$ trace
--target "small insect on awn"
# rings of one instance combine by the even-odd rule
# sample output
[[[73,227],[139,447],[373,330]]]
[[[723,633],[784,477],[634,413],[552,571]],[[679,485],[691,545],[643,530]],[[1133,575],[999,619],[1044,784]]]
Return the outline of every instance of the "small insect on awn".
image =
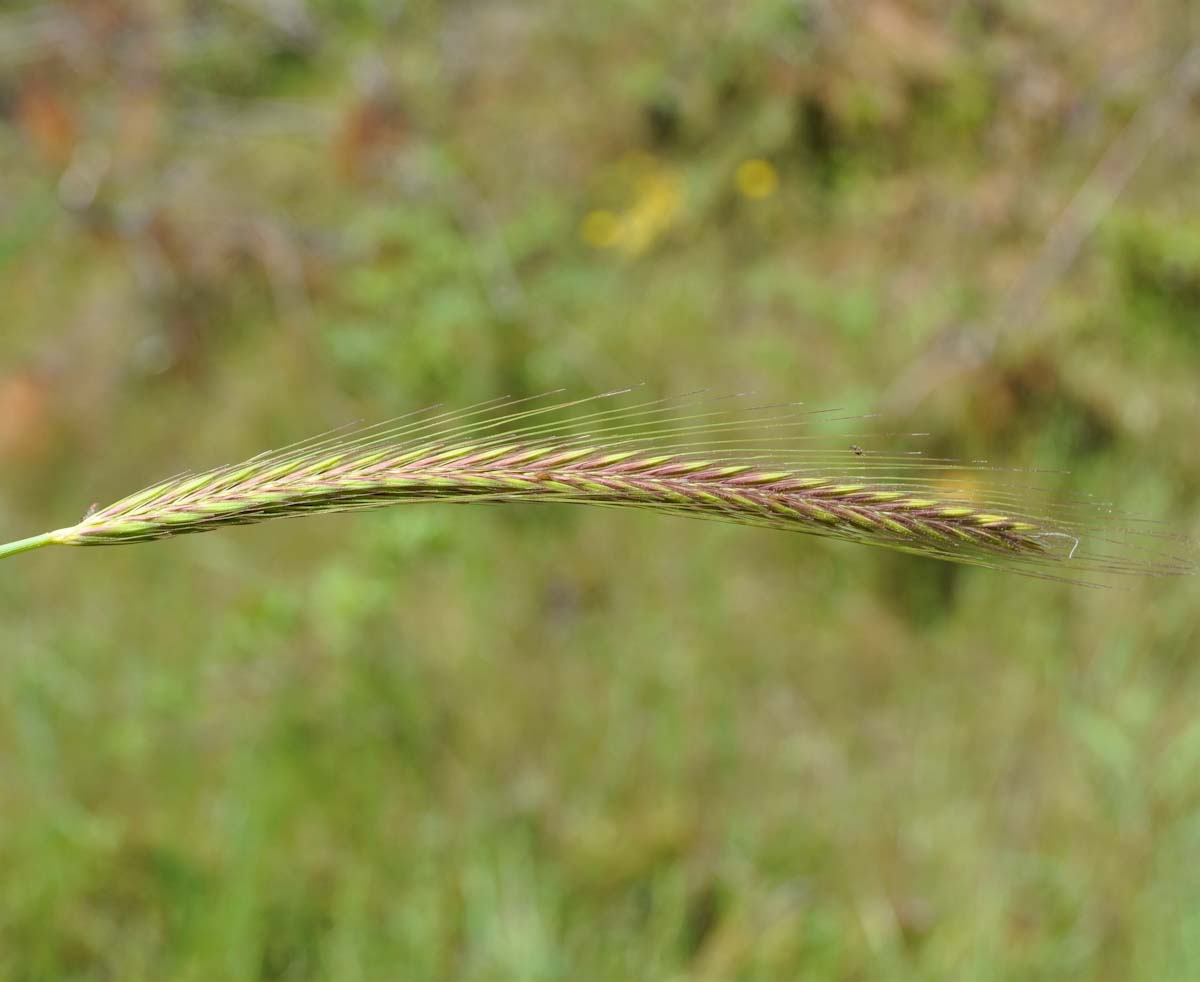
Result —
[[[864,455],[864,451],[859,445],[855,444],[851,444],[849,448],[854,454],[860,456]]]

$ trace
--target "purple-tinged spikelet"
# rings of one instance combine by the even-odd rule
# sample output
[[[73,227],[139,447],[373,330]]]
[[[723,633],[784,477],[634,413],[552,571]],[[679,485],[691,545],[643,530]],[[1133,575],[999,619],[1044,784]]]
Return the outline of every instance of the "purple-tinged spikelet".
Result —
[[[1066,578],[1093,571],[1172,573],[1191,569],[1185,560],[1144,559],[1123,548],[1107,552],[1081,551],[1081,540],[1097,538],[1096,510],[1055,506],[1044,514],[1031,510],[1018,492],[957,490],[944,478],[947,472],[980,470],[907,456],[869,455],[855,443],[849,451],[779,450],[790,428],[811,424],[811,416],[723,410],[684,415],[670,403],[651,403],[555,421],[554,414],[589,402],[584,401],[497,414],[515,404],[487,404],[464,413],[420,416],[402,425],[367,430],[259,456],[241,464],[169,479],[86,515],[77,525],[0,549],[0,556],[49,544],[91,546],[146,541],[305,514],[361,510],[408,502],[569,502],[652,510],[851,540],[948,560]],[[722,438],[738,430],[750,433],[740,442]],[[695,442],[710,452],[693,452]]]

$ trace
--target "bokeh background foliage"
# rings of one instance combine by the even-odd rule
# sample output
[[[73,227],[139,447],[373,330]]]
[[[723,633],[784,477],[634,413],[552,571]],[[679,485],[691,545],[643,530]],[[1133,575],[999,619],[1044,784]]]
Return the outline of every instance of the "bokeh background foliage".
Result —
[[[1072,471],[1067,481],[1195,535],[1200,521],[1200,210],[1198,102],[1176,72],[1199,26],[1188,0],[939,3],[932,0],[610,0],[604,3],[69,0],[3,4],[0,25],[0,527],[10,539],[72,522],[88,506],[185,467],[220,463],[348,421],[564,386],[582,394],[642,380],[653,393],[749,389],[862,412],[886,404],[898,429],[931,430],[936,451]],[[39,553],[4,564],[0,591],[0,977],[15,979],[1190,979],[1200,972],[1200,633],[1195,580],[1131,582],[1125,592],[1089,591],[775,533],[587,509],[424,507],[260,527],[139,548]],[[1100,202],[1071,262],[1051,271],[1042,243],[1080,187]],[[1159,104],[1172,116],[1145,140],[1120,196],[1101,160]]]

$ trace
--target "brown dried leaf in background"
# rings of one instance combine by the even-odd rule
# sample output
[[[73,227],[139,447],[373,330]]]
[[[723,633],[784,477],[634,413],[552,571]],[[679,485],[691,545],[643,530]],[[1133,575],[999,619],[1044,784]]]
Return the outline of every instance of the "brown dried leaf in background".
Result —
[[[23,80],[16,97],[14,116],[18,128],[46,166],[56,169],[65,168],[73,156],[79,137],[79,126],[76,107],[59,80],[46,67],[38,67],[31,70]]]
[[[44,459],[53,443],[59,423],[55,408],[53,387],[45,373],[30,369],[22,369],[0,377],[0,466],[17,468]]]
[[[377,177],[387,164],[392,154],[403,142],[408,132],[408,121],[392,79],[382,66],[369,64],[359,70],[362,77],[353,101],[344,110],[333,139],[332,152],[337,173],[342,181],[348,183],[368,182]]]

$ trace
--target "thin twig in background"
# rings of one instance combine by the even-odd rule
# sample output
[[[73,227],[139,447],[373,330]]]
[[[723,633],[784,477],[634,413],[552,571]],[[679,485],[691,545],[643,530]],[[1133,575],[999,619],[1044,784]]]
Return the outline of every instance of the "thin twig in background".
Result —
[[[1158,96],[1140,109],[1106,151],[1050,229],[1019,283],[1009,291],[992,315],[981,321],[955,322],[940,331],[917,358],[892,382],[879,403],[883,412],[900,416],[910,413],[949,378],[974,373],[989,362],[1005,336],[1018,328],[1032,332],[1034,318],[1052,289],[1070,269],[1085,244],[1153,149],[1200,86],[1200,43],[1190,47],[1167,78]]]

